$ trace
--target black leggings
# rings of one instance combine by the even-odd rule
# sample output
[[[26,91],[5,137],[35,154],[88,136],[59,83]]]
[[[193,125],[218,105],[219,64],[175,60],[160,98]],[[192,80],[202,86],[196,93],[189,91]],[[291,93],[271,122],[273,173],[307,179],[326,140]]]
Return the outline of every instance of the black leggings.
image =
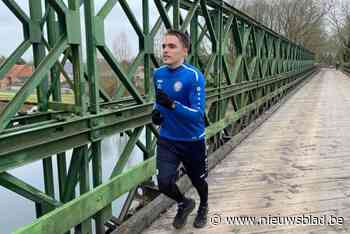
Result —
[[[176,141],[165,139],[159,139],[157,143],[157,163],[158,173],[157,178],[160,191],[166,195],[179,203],[184,200],[184,195],[179,190],[176,184],[176,171],[181,161],[193,185],[196,189],[200,197],[200,205],[207,205],[208,197],[208,186],[206,179],[208,175],[207,158],[205,140],[189,142],[181,141]]]

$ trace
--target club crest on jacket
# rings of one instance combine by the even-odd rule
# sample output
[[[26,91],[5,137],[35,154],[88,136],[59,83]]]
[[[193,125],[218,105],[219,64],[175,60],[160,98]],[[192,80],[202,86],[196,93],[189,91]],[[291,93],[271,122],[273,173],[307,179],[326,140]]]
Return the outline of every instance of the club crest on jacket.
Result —
[[[182,82],[178,81],[177,80],[174,84],[174,88],[175,92],[179,92],[181,90],[183,86]]]

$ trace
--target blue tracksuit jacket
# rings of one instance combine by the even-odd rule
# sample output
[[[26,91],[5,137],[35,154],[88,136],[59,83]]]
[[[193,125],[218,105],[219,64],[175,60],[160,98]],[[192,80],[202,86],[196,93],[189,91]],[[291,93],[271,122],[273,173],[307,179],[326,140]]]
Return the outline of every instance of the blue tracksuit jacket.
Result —
[[[160,67],[154,71],[153,78],[154,84],[156,88],[160,89],[176,102],[176,106],[174,110],[168,109],[158,104],[155,104],[155,108],[159,110],[164,119],[161,125],[160,133],[160,137],[179,141],[195,141],[203,139],[205,136],[205,123],[204,119],[205,109],[205,79],[203,74],[196,68],[189,64],[185,63],[175,69],[172,69],[165,65]]]

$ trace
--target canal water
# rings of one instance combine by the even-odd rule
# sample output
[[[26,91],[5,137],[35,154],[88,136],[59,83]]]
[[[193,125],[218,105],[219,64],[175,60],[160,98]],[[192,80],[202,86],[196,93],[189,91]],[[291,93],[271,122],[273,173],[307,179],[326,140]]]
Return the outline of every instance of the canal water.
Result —
[[[0,234],[8,234],[25,225],[32,223],[35,219],[35,204],[32,202],[0,186]],[[109,177],[122,151],[128,140],[128,137],[125,133],[122,137],[118,134],[111,137],[105,138],[102,142],[102,155],[103,181],[106,181]],[[25,166],[11,170],[9,173],[21,179],[27,183],[44,192],[44,187],[42,163],[41,161],[37,161]],[[136,164],[141,161],[142,161],[143,155],[142,151],[136,146],[134,149],[126,167],[127,168]],[[126,200],[127,194],[126,194],[121,197],[112,203],[113,214],[118,215],[125,200]],[[53,156],[54,176],[56,198],[58,201],[58,184],[57,171],[56,156]],[[140,137],[141,142],[145,143],[145,130]],[[68,167],[72,151],[68,151],[67,167]]]

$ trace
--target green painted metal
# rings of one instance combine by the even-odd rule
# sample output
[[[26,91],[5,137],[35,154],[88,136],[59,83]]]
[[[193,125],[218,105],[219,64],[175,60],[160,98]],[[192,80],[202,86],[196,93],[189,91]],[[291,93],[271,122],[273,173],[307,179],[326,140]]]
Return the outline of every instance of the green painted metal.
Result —
[[[8,173],[5,172],[0,174],[0,185],[12,191],[19,194],[24,197],[30,200],[40,204],[51,208],[55,208],[61,206],[62,204],[46,194],[37,189]]]
[[[150,0],[141,0],[142,26],[126,0],[108,0],[96,14],[94,0],[45,0],[43,6],[41,1],[29,1],[30,16],[13,0],[2,0],[22,24],[24,40],[0,67],[0,80],[4,77],[22,55],[32,46],[35,66],[34,73],[0,113],[0,185],[34,202],[39,219],[16,233],[68,233],[72,227],[77,233],[91,233],[94,218],[96,234],[104,233],[104,223],[113,216],[111,202],[124,193],[131,191],[119,220],[124,220],[138,186],[155,174],[155,161],[154,156],[158,131],[151,123],[150,116],[154,102],[154,93],[152,81],[152,69],[161,65],[153,50],[154,39],[162,24],[168,29],[174,28],[189,32],[191,39],[191,51],[188,60],[202,70],[206,77],[206,139],[211,152],[221,146],[226,139],[237,133],[315,71],[313,53],[292,42],[220,0],[152,0],[160,16],[152,28],[150,24]],[[128,68],[124,69],[118,62],[105,41],[104,21],[116,4],[120,5],[139,40],[138,55]],[[122,132],[128,135],[129,139],[108,180],[102,182],[101,142],[105,137]],[[45,191],[41,191],[11,175],[6,171],[38,160],[43,160]],[[120,85],[111,96],[102,88],[97,61],[98,50],[114,73]],[[36,89],[39,113],[17,116],[26,100]],[[144,155],[144,161],[133,169],[124,171],[126,163],[135,147],[139,147]],[[74,93],[74,100],[68,103],[63,100],[60,78],[62,74]],[[136,87],[134,81],[135,74],[141,64],[144,68],[144,78],[141,92]],[[57,155],[59,189],[54,189],[52,155]],[[64,68],[68,60],[73,66],[73,77],[69,77]],[[82,53],[83,37],[86,44],[87,61],[83,61]],[[73,149],[72,160],[68,166],[66,151]],[[143,144],[140,138],[142,130],[146,130],[146,140]],[[81,21],[80,12],[84,8],[84,25]],[[80,188],[79,194],[74,194],[77,184]],[[85,38],[80,34],[85,26]],[[91,163],[92,174],[88,171]],[[126,90],[131,96],[125,96]],[[58,202],[53,197],[60,197]]]
[[[350,63],[343,63],[341,66],[341,70],[347,74],[350,75]]]
[[[151,176],[155,173],[155,158],[151,158],[128,170],[124,173],[111,179],[106,183],[70,202],[65,204],[52,212],[47,214],[36,221],[34,223],[15,232],[16,234],[25,233],[43,233],[43,232],[55,234],[63,233],[69,230],[75,225],[80,222],[87,219],[110,203],[119,196],[132,189],[133,185],[140,183]],[[65,223],[61,221],[66,219]],[[61,220],[60,222],[56,220]]]

